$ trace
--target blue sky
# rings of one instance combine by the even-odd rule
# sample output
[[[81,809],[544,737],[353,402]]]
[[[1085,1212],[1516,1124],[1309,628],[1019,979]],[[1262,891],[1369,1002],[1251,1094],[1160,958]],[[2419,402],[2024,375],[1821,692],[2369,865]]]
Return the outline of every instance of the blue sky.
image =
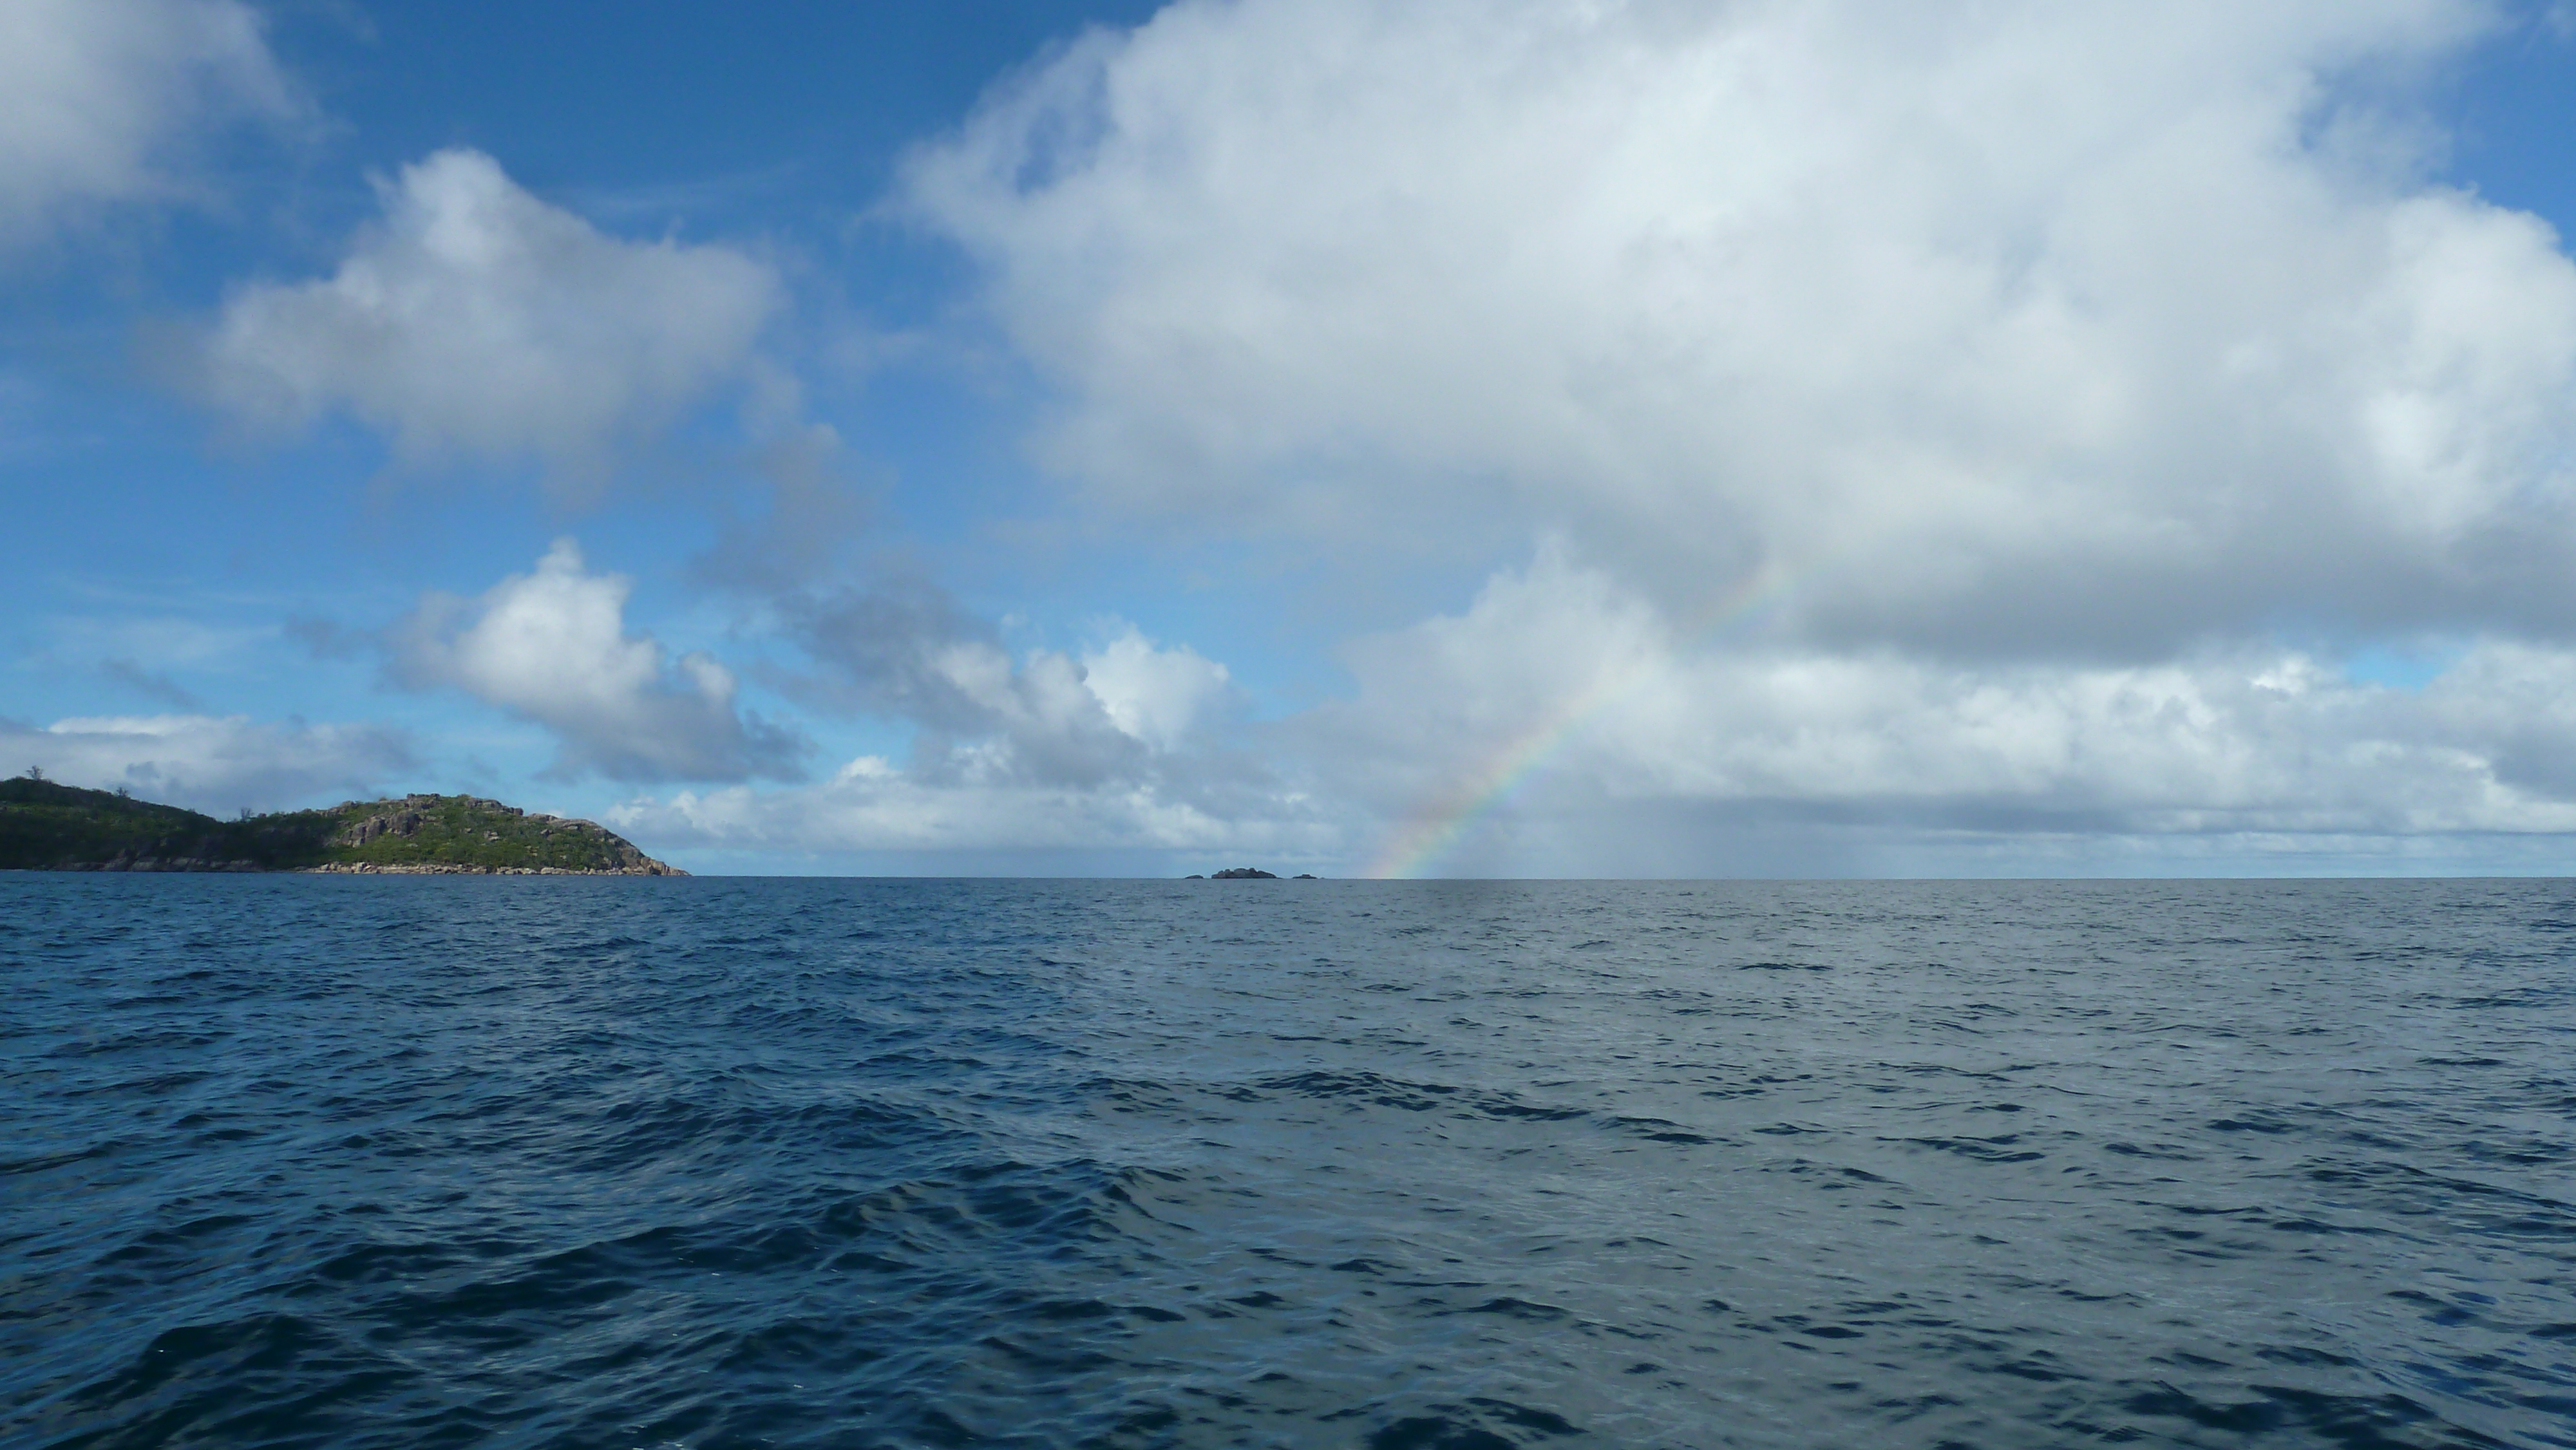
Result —
[[[1227,4],[556,5],[510,17],[445,5],[31,0],[18,7],[0,126],[0,471],[20,544],[0,581],[0,746],[57,776],[230,813],[410,790],[466,790],[601,818],[695,870],[1176,873],[1250,860],[1331,874],[1904,874],[2564,870],[2576,821],[2576,307],[2575,24],[2563,8],[2443,2],[2186,7]]]

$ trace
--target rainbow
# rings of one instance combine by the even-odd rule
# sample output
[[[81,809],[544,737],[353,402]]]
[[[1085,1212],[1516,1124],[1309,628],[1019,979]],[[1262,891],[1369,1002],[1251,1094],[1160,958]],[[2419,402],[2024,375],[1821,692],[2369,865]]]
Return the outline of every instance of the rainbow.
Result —
[[[1635,688],[1654,670],[1651,656],[1627,667],[1602,672],[1590,684],[1504,745],[1462,778],[1457,788],[1430,801],[1399,829],[1365,872],[1371,879],[1411,878],[1458,843],[1467,831],[1531,780],[1552,757],[1606,709]],[[1716,599],[1678,632],[1686,643],[1697,644],[1744,625],[1784,602],[1796,581],[1791,570],[1769,560]]]

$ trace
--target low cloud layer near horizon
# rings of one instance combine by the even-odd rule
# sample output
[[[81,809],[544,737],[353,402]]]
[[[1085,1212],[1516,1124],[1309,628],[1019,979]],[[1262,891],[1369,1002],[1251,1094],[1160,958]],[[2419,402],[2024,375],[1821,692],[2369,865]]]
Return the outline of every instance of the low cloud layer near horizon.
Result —
[[[1338,872],[1605,874],[2034,870],[2531,869],[2576,830],[2576,264],[2547,222],[2444,181],[2438,78],[2517,15],[2464,0],[2142,5],[1181,0],[1134,29],[1097,28],[1000,81],[971,114],[911,147],[867,219],[967,259],[966,280],[907,345],[1024,374],[1036,512],[1151,549],[1323,558],[1355,595],[1461,574],[1477,583],[1332,643],[1342,675],[1321,701],[1264,713],[1241,683],[1258,662],[1099,610],[1083,646],[1029,645],[919,572],[833,550],[866,513],[829,480],[855,424],[817,412],[792,333],[830,290],[768,243],[622,238],[525,189],[484,151],[441,150],[377,186],[379,211],[321,276],[239,282],[192,336],[191,395],[254,434],[343,419],[384,437],[398,460],[514,464],[554,497],[592,499],[638,454],[709,417],[770,459],[774,509],[804,535],[705,543],[697,611],[725,611],[723,643],[680,651],[633,619],[634,589],[567,538],[530,569],[358,623],[392,684],[474,700],[550,733],[552,775],[642,786],[607,816],[653,849],[818,862],[1045,851],[1263,858]],[[144,191],[145,141],[83,141],[102,160],[39,166],[27,136],[0,143],[0,197],[19,232]],[[295,755],[336,781],[400,754],[397,735],[332,738],[191,716],[16,735]],[[212,40],[121,64],[213,76],[236,112],[295,105],[214,4],[165,0]],[[856,721],[906,743],[834,758],[814,742]]]

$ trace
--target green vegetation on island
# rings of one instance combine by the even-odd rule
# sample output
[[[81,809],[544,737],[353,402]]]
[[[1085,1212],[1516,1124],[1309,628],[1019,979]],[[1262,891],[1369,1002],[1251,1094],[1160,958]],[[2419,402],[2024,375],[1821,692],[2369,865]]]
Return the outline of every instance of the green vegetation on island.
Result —
[[[126,794],[64,785],[32,775],[0,782],[0,869],[139,871],[300,871],[416,873],[684,875],[595,823],[526,812],[491,800],[464,796],[417,795],[222,820],[183,808],[140,801]]]

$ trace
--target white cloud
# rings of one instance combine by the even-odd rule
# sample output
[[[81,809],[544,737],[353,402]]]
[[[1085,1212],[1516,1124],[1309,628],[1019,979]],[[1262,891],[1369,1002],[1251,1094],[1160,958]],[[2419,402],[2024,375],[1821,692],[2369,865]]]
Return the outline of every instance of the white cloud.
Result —
[[[1207,716],[1230,696],[1230,673],[1224,665],[1204,659],[1186,645],[1162,650],[1131,625],[1103,646],[1081,654],[1083,682],[1116,728],[1128,735],[1163,751],[1178,749]]]
[[[65,783],[99,789],[129,788],[139,797],[213,813],[284,808],[348,795],[371,795],[417,764],[403,733],[374,724],[283,724],[194,714],[64,719],[42,729],[0,719],[0,757],[19,769],[32,766]]]
[[[542,460],[562,478],[595,478],[621,443],[670,423],[719,384],[748,374],[758,333],[782,301],[782,284],[769,264],[725,246],[622,241],[520,189],[486,154],[454,148],[436,153],[380,187],[384,218],[361,232],[333,276],[300,283],[246,285],[233,291],[204,347],[205,386],[215,400],[255,424],[293,427],[338,409],[391,434],[401,455],[418,462],[458,454]]]
[[[736,678],[713,657],[698,651],[673,658],[657,640],[628,634],[623,613],[633,585],[623,576],[587,573],[577,544],[559,539],[531,574],[510,576],[473,601],[435,593],[383,636],[396,680],[415,688],[450,686],[551,729],[561,744],[555,771],[568,775],[591,771],[619,780],[738,780],[754,775],[793,778],[801,744],[793,734],[736,709]]]
[[[853,760],[830,779],[811,786],[764,792],[740,787],[633,801],[606,813],[611,824],[674,846],[824,853],[897,852],[933,857],[951,853],[1057,851],[1088,853],[1137,850],[1311,861],[1346,850],[1344,831],[1309,799],[1285,792],[1252,799],[1201,802],[1146,778],[1074,785],[932,778],[873,756]]]
[[[100,204],[165,198],[188,190],[171,167],[174,154],[229,117],[281,118],[295,109],[290,92],[266,46],[258,13],[234,0],[12,0],[0,16],[0,170],[0,247],[27,244]]]
[[[981,724],[954,734],[933,728],[909,765],[866,756],[812,787],[694,792],[625,805],[617,823],[692,847],[800,852],[1159,851],[1198,861],[1271,860],[1335,873],[1590,874],[2548,869],[2551,840],[2576,829],[2576,648],[2477,638],[2420,690],[2356,681],[2326,656],[2269,643],[2218,644],[2152,663],[1944,662],[1881,646],[1834,649],[1686,633],[1639,590],[1550,543],[1525,567],[1497,572],[1466,609],[1352,643],[1348,696],[1269,726],[1237,727],[1260,750],[1234,754],[1205,725],[1233,708],[1222,665],[1127,633],[1078,658],[941,639],[920,652],[921,680],[883,698],[923,702],[915,716]],[[1121,724],[1122,748],[1103,748],[1103,719]]]
[[[1059,389],[1042,450],[1114,506],[1243,526],[1491,543],[1553,526],[1671,610],[1686,611],[1764,563],[1837,579],[1802,596],[1782,627],[1844,649],[1881,642],[1963,657],[2091,652],[2145,659],[2296,613],[2366,627],[2502,628],[2576,637],[2576,273],[2545,224],[2421,180],[2406,116],[2365,110],[2339,78],[2424,73],[2496,20],[2477,0],[2296,0],[2287,4],[1655,3],[1182,0],[1133,33],[1098,33],[1003,89],[960,131],[913,158],[902,206],[983,263],[990,316]]]
[[[907,853],[916,859],[960,860],[958,853],[1251,852],[1308,862],[1345,849],[1344,827],[1316,800],[1233,739],[1243,704],[1226,668],[1185,645],[1161,646],[1130,624],[1079,654],[1038,648],[1016,655],[933,586],[914,581],[789,601],[790,632],[818,669],[792,687],[822,708],[877,714],[910,723],[916,730],[908,762],[863,755],[817,784],[770,791],[739,788],[632,801],[612,819],[675,845],[778,851]]]
[[[910,759],[863,758],[811,787],[689,791],[624,807],[619,824],[699,847],[922,852],[1121,847],[1417,870],[1762,872],[1997,862],[2343,860],[2576,834],[2576,578],[2576,268],[2541,222],[2424,179],[2439,138],[2404,110],[2405,86],[2500,23],[2478,0],[2292,0],[2276,5],[1510,0],[1181,0],[1132,33],[1098,32],[1019,77],[908,165],[897,206],[975,257],[986,314],[1053,389],[1036,446],[1105,509],[1233,534],[1305,530],[1355,568],[1551,540],[1456,611],[1351,643],[1348,696],[1280,723],[1249,723],[1221,665],[1128,632],[1088,652],[1022,651],[923,586],[781,598],[777,617],[815,665],[804,699],[913,722]],[[2322,640],[2438,636],[2458,659],[2420,691],[2352,681],[2326,651],[2282,644],[2290,626]]]
[[[1355,696],[1296,722],[1300,748],[1333,794],[1394,823],[1376,863],[1406,870],[1458,865],[1452,851],[1495,816],[1542,844],[1561,825],[1647,807],[1711,807],[1723,819],[1828,828],[1864,821],[1969,840],[2023,833],[2142,838],[2280,839],[2556,834],[2575,830],[2576,650],[2484,639],[2420,692],[2355,682],[2327,662],[2293,649],[2244,646],[2144,666],[2019,663],[1948,667],[1888,650],[1712,649],[1676,635],[1642,598],[1551,548],[1526,569],[1497,575],[1467,611],[1360,642],[1352,651]],[[1516,869],[1581,869],[1536,843]],[[1677,845],[1671,861],[1688,870],[1692,852]]]
[[[1077,656],[1041,648],[1014,659],[985,622],[965,614],[936,587],[913,581],[793,599],[785,605],[791,635],[822,669],[801,688],[817,704],[906,719],[920,726],[912,769],[926,779],[1014,785],[1095,787],[1161,778],[1193,768],[1192,748],[1210,743],[1201,734],[1232,695],[1228,670],[1183,645],[1163,650],[1129,625],[1106,644]]]
[[[1077,656],[1040,648],[1015,660],[997,644],[977,639],[944,641],[924,652],[920,667],[963,708],[946,721],[947,770],[988,779],[1086,783],[1148,776],[1194,743],[1197,730],[1229,695],[1227,670],[1185,646],[1164,650],[1130,626],[1109,643]]]
[[[1381,864],[1457,869],[1775,869],[1759,852],[1791,839],[2092,842],[2115,855],[2377,850],[2367,842],[2545,838],[2576,829],[2576,605],[2576,268],[2545,223],[2427,179],[2444,142],[2409,95],[2510,18],[2482,0],[2297,0],[2271,5],[1852,0],[1701,5],[1648,0],[1179,0],[1133,32],[1097,32],[1001,86],[960,129],[915,153],[896,206],[976,259],[985,314],[1052,387],[1035,446],[1100,508],[1227,535],[1303,531],[1358,569],[1551,541],[1458,612],[1354,642],[1349,696],[1276,727],[1274,766]],[[2325,640],[2442,638],[2460,659],[2420,692],[2359,683],[2282,632]],[[1872,869],[1862,856],[1802,856],[1821,869]]]

